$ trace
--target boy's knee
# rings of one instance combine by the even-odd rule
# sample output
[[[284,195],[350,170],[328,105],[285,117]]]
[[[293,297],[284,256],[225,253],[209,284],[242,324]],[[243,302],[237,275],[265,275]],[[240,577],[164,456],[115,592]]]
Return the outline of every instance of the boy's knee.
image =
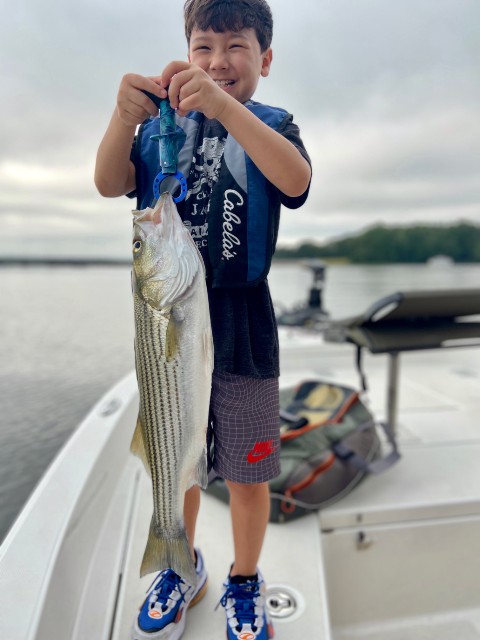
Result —
[[[251,484],[239,483],[230,481],[226,481],[231,497],[233,495],[242,500],[249,501],[258,496],[263,495],[269,491],[269,487],[268,482]]]

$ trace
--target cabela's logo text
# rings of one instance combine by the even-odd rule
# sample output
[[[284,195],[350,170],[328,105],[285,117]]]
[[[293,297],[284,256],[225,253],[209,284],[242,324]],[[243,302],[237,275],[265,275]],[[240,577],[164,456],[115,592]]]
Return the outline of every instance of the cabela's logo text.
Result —
[[[234,211],[235,207],[241,207],[244,202],[243,197],[236,191],[232,189],[225,190],[224,199],[223,224],[222,241],[222,255],[224,259],[229,260],[238,254],[232,249],[241,244],[238,236],[234,234],[235,225],[241,225],[241,219]]]

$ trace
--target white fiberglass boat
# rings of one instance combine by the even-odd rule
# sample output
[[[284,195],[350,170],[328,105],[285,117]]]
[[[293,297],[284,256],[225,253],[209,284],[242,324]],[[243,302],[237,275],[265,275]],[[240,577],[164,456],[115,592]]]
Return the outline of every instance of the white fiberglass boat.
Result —
[[[400,397],[396,398],[398,411],[397,434],[403,459],[385,474],[366,478],[350,495],[330,507],[286,524],[269,524],[260,566],[269,584],[269,605],[272,612],[277,640],[313,639],[318,640],[480,640],[480,349],[432,349],[413,352],[404,356]],[[138,407],[136,379],[133,372],[108,392],[85,419],[45,475],[0,548],[0,639],[7,640],[127,640],[132,622],[152,577],[139,580],[139,568],[151,515],[151,488],[141,464],[128,453]],[[224,611],[213,612],[232,557],[228,506],[207,494],[203,500],[197,535],[209,571],[209,590],[201,603],[189,612],[184,639],[225,639]],[[288,330],[281,333],[282,384],[287,385],[311,376],[358,386],[351,345],[325,343],[319,335]],[[385,416],[384,395],[389,356],[367,354],[364,363],[370,386],[370,406],[378,418]]]

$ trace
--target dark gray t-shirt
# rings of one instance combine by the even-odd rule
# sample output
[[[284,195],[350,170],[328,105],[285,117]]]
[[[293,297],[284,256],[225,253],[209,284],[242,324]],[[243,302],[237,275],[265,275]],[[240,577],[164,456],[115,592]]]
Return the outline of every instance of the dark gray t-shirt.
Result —
[[[206,268],[214,348],[214,371],[260,378],[278,377],[279,373],[279,351],[277,330],[274,311],[267,280],[253,286],[228,288],[224,287],[212,288],[210,281],[210,267],[208,253],[208,222],[211,190],[218,178],[227,134],[226,130],[218,121],[203,119],[187,182],[188,191],[185,200],[176,206],[185,224],[190,230],[204,260]],[[282,203],[291,209],[301,207],[308,195],[308,189],[300,197],[292,198],[285,195],[268,182],[269,209],[268,214],[278,220]],[[278,132],[293,143],[305,158],[310,161],[299,134],[299,128],[288,119]],[[135,153],[131,159],[135,164]]]

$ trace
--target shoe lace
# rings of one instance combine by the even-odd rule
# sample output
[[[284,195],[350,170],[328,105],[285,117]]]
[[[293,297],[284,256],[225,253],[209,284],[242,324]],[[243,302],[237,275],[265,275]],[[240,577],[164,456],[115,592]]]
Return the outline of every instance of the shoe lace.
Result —
[[[184,581],[173,570],[169,570],[163,574],[151,594],[150,600],[151,604],[158,602],[160,603],[163,611],[168,609],[167,603],[174,591],[177,591],[181,596],[175,601],[179,603],[185,600],[185,595],[182,591],[179,585]]]
[[[233,602],[233,606],[235,613],[235,617],[238,623],[236,630],[240,632],[244,624],[250,624],[253,630],[256,630],[255,622],[257,618],[255,610],[256,606],[256,599],[260,594],[260,582],[249,581],[248,582],[237,584],[228,583],[225,585],[226,589],[219,602],[217,608],[220,604],[225,608],[230,598]]]

